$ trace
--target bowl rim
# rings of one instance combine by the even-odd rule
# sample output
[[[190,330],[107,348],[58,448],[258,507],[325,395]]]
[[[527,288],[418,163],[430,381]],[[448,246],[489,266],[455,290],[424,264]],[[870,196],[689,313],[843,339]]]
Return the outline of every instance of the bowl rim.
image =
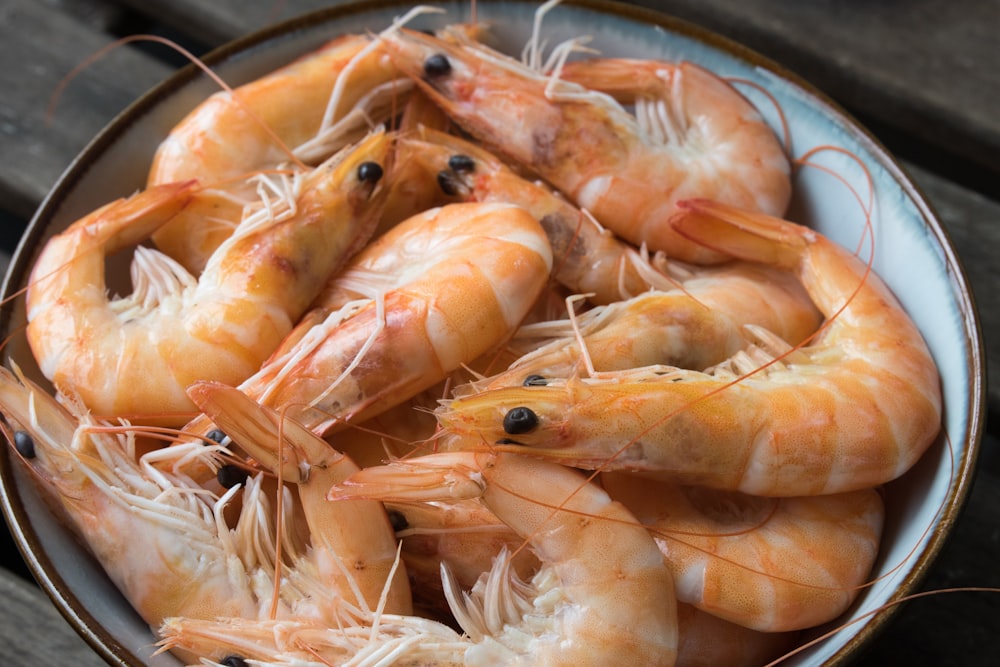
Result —
[[[797,88],[809,104],[841,117],[913,203],[941,253],[965,332],[969,375],[967,421],[968,438],[940,511],[940,520],[910,570],[883,606],[823,664],[830,665],[844,664],[872,642],[898,614],[902,602],[922,584],[951,534],[969,496],[985,425],[986,403],[985,346],[980,318],[968,277],[949,236],[928,199],[897,160],[870,131],[830,97],[786,67],[736,41],[694,23],[660,11],[613,0],[564,0],[560,5],[622,17],[638,23],[651,24],[692,39],[736,59],[772,73]],[[22,283],[33,263],[32,249],[38,246],[59,206],[97,160],[135,123],[159,104],[202,74],[195,64],[187,64],[168,76],[122,110],[82,149],[57,180],[32,217],[13,254],[2,285],[3,298],[10,298],[12,287]],[[0,504],[13,537],[32,575],[66,620],[89,645],[111,665],[130,667],[145,665],[140,657],[123,645],[86,610],[42,549],[19,498],[12,468],[16,464],[9,449],[0,456]],[[219,46],[200,58],[207,66],[216,67],[268,42],[365,13],[394,8],[407,9],[416,4],[402,0],[352,0],[306,13],[259,29]],[[479,5],[508,4],[539,5],[531,0],[480,0]],[[0,331],[8,332],[11,308],[0,307]],[[453,7],[459,0],[419,3]]]

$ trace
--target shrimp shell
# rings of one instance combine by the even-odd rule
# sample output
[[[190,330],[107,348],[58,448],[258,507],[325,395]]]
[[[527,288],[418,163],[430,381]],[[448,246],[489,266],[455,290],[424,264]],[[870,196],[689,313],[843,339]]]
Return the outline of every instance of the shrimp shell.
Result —
[[[627,371],[593,380],[577,379],[549,382],[547,386],[504,388],[456,398],[438,409],[438,419],[446,429],[496,444],[503,451],[517,451],[591,469],[639,471],[673,481],[768,496],[803,496],[870,488],[899,477],[911,467],[935,439],[941,427],[941,389],[937,369],[921,334],[883,282],[858,258],[811,229],[771,217],[706,202],[688,202],[688,214],[674,222],[685,234],[746,260],[758,260],[793,270],[826,320],[808,346],[795,350],[772,335],[708,373],[670,368]]]
[[[466,42],[453,44],[422,33],[402,29],[385,32],[381,38],[401,68],[467,132],[513,162],[541,176],[605,226],[636,245],[644,244],[675,259],[700,263],[721,262],[727,257],[677,234],[668,223],[679,199],[695,197],[719,198],[732,204],[773,214],[783,214],[791,197],[790,166],[780,142],[752,105],[727,83],[697,65],[643,62],[621,67],[613,75],[634,84],[633,68],[649,71],[661,84],[647,124],[669,126],[671,131],[648,128],[609,96],[553,75],[548,77],[478,43]],[[679,122],[659,110],[668,107],[682,118]],[[613,76],[602,71],[597,78]]]
[[[281,219],[248,220],[213,255],[209,265],[197,280],[162,254],[140,246],[133,264],[134,294],[112,301],[105,292],[105,256],[143,240],[183,206],[194,183],[158,186],[102,208],[79,220],[47,243],[33,269],[26,297],[29,344],[41,370],[61,391],[77,393],[89,408],[105,416],[193,412],[193,406],[184,391],[194,380],[209,379],[236,384],[255,372],[307,308],[329,276],[366,242],[375,227],[385,190],[378,186],[391,145],[391,135],[379,131],[325,163],[307,177],[293,214]]]
[[[785,632],[813,627],[837,618],[863,589],[878,553],[884,518],[884,506],[880,492],[870,488],[830,495],[772,499],[697,487],[683,487],[622,473],[602,474],[602,483],[610,495],[630,509],[639,521],[650,528],[674,577],[679,601],[739,625],[766,632]]]

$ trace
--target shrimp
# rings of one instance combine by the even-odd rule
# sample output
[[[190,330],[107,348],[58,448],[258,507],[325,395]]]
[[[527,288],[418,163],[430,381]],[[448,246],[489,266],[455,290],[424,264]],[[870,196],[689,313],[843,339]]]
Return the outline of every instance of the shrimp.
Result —
[[[505,371],[475,384],[486,389],[519,384],[530,379],[534,383],[543,383],[550,377],[565,378],[582,371],[591,374],[660,365],[702,370],[723,361],[747,345],[745,327],[763,328],[794,344],[803,340],[817,329],[821,320],[819,313],[797,280],[789,272],[738,262],[724,267],[698,270],[676,290],[650,291],[628,300],[596,307],[570,320],[543,322],[521,327],[511,345],[518,350],[531,347]]]
[[[551,266],[551,251],[540,225],[526,212],[508,204],[453,204],[413,216],[365,248],[326,289],[324,295],[268,363],[239,387],[264,405],[279,408],[317,433],[344,428],[347,421],[358,423],[400,403],[444,379],[449,374],[500,343],[513,332],[546,283]],[[202,417],[189,424],[186,430],[202,434],[211,428]]]
[[[386,574],[379,552],[380,541],[395,556],[394,538],[383,508],[377,503],[327,503],[324,498],[328,483],[340,479],[336,474],[315,466],[314,502],[302,504],[319,510],[318,516],[307,516],[311,528],[318,518],[352,523],[339,542],[329,537],[339,532],[341,524],[323,525],[310,535],[311,546],[303,545],[290,528],[295,522],[292,496],[284,489],[281,522],[269,520],[273,513],[259,474],[217,496],[185,477],[159,471],[146,457],[210,455],[219,445],[166,448],[137,459],[136,440],[144,431],[95,421],[73,397],[64,397],[68,409],[25,378],[0,367],[0,408],[6,420],[3,431],[26,465],[126,599],[154,632],[168,618],[180,616],[196,619],[233,618],[299,620],[333,625],[354,623],[359,615],[366,618],[377,608],[409,613],[410,602],[405,579],[400,572],[387,589],[374,593],[373,581]],[[213,402],[231,418],[254,417],[244,430],[262,427],[258,414],[239,406],[231,409],[224,397]],[[330,464],[342,477],[356,469],[319,441],[326,453],[319,466]],[[286,421],[288,438],[297,444],[310,436]],[[330,560],[339,556],[345,562],[335,568]],[[342,550],[337,556],[329,552],[332,544]],[[236,511],[233,528],[226,521]],[[280,586],[276,586],[275,571],[280,572]],[[193,657],[180,649],[180,657]]]
[[[681,232],[745,260],[759,260],[793,270],[826,320],[808,347],[793,349],[772,335],[708,372],[673,369],[626,371],[599,380],[573,379],[536,386],[498,389],[455,399],[438,410],[439,422],[450,431],[470,434],[505,451],[519,451],[581,467],[638,471],[682,483],[768,496],[816,495],[874,487],[906,473],[935,439],[941,427],[941,390],[937,369],[921,334],[883,282],[855,256],[813,230],[772,217],[701,201],[687,203],[685,211],[674,223]]]
[[[789,161],[779,140],[749,101],[722,79],[691,63],[672,64],[653,61],[600,61],[571,70],[582,79],[585,72],[610,85],[638,86],[635,117],[607,95],[554,75],[548,76],[473,41],[452,44],[421,33],[400,29],[387,31],[381,37],[399,66],[467,132],[510,160],[538,174],[619,236],[679,260],[702,263],[724,261],[726,256],[680,236],[667,222],[681,199],[695,197],[715,198],[738,206],[775,215],[783,214],[791,196]]]
[[[290,215],[245,220],[238,233],[222,244],[197,280],[166,256],[144,247],[137,249],[133,265],[133,294],[110,300],[105,292],[105,256],[119,249],[141,241],[179,209],[195,186],[190,182],[154,187],[108,205],[80,219],[45,245],[34,267],[27,293],[28,341],[42,371],[60,391],[78,394],[90,409],[107,416],[194,412],[184,389],[196,379],[213,379],[235,385],[256,371],[307,308],[329,276],[367,240],[377,221],[384,192],[380,182],[392,135],[378,131],[355,147],[344,150],[304,179]]]
[[[479,498],[530,545],[541,559],[541,568],[529,583],[521,581],[511,571],[511,552],[503,550],[469,593],[459,593],[448,568],[441,568],[451,606],[465,633],[460,635],[442,623],[422,618],[385,614],[370,617],[366,626],[324,627],[308,620],[284,623],[234,619],[211,621],[168,619],[161,628],[166,648],[180,648],[218,662],[229,656],[273,665],[318,664],[493,665],[575,665],[606,661],[631,661],[643,665],[673,665],[677,648],[677,613],[672,581],[652,538],[630,513],[578,473],[564,467],[508,454],[462,452],[421,457],[363,470],[329,491],[332,499],[395,499],[407,502]]]
[[[363,498],[404,501],[478,498],[532,547],[543,564],[524,592],[509,594],[523,598],[521,611],[482,608],[482,603],[491,601],[500,575],[509,571],[509,555],[498,558],[494,571],[482,577],[473,592],[459,600],[457,591],[452,591],[452,609],[473,644],[464,655],[465,664],[492,664],[573,665],[603,661],[672,665],[677,654],[676,609],[672,582],[656,544],[629,512],[579,473],[562,466],[509,454],[470,451],[438,454],[399,461],[380,468],[366,468],[329,492],[332,499]]]
[[[176,617],[167,619],[161,627],[161,649],[201,656],[199,664],[221,667],[250,663],[255,667],[328,667],[332,665],[399,665],[403,667],[463,667],[462,654],[468,643],[459,633],[443,623],[414,616],[373,614],[368,623],[333,627],[306,619],[284,620],[264,620],[233,618],[210,620]]]
[[[251,576],[256,567],[253,533],[240,538],[221,523],[221,514],[238,489],[212,503],[204,501],[205,494],[176,476],[162,474],[137,462],[134,456],[134,432],[111,436],[74,401],[68,401],[69,410],[24,377],[0,367],[0,407],[13,435],[5,424],[4,431],[43,489],[52,498],[109,576],[147,624],[157,627],[165,617],[181,614],[201,618],[224,616],[257,617],[258,603]]]
[[[157,247],[195,274],[203,270],[213,251],[234,231],[224,211],[253,200],[257,186],[243,177],[264,170],[276,170],[286,162],[303,167],[302,160],[315,165],[343,147],[363,138],[375,124],[388,120],[398,100],[404,98],[413,85],[381,51],[371,37],[364,35],[343,35],[274,72],[234,89],[217,92],[193,109],[163,140],[154,155],[146,186],[196,179],[205,185],[206,208],[217,207],[224,212],[206,219],[192,211],[176,218],[152,234]]]
[[[602,485],[612,498],[624,504],[653,533],[675,580],[678,600],[736,624],[765,632],[783,632],[816,626],[835,619],[851,604],[863,587],[878,553],[884,517],[882,495],[873,488],[822,496],[771,499],[696,487],[683,487],[622,473],[602,474]]]
[[[489,151],[458,137],[425,128],[401,136],[398,152],[400,161],[409,165],[421,164],[427,178],[435,178],[446,195],[466,201],[509,202],[525,208],[542,224],[553,250],[555,261],[554,278],[574,293],[588,294],[591,302],[602,304],[611,303],[651,289],[670,289],[676,284],[667,266],[656,258],[649,258],[602,227],[590,216],[577,208],[542,183],[523,179]]]
[[[197,382],[187,390],[194,401],[228,436],[257,461],[288,481],[296,483],[299,501],[308,526],[311,545],[311,558],[318,569],[317,578],[344,597],[357,596],[359,605],[368,611],[380,608],[389,613],[412,613],[411,595],[404,568],[397,561],[397,544],[387,515],[381,503],[363,500],[349,503],[331,503],[326,500],[326,493],[332,485],[341,482],[360,469],[350,458],[332,448],[323,440],[296,422],[258,404],[237,389],[217,383]],[[277,444],[283,438],[284,446]]]

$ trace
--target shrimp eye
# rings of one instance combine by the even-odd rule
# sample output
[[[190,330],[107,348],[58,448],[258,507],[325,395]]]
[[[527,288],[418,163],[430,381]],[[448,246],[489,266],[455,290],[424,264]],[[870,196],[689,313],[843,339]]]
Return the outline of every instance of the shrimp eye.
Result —
[[[429,77],[439,77],[447,74],[451,72],[451,65],[448,59],[444,54],[439,53],[429,56],[424,63],[424,72]]]
[[[539,422],[538,416],[529,408],[521,406],[513,408],[505,414],[503,421],[503,428],[506,433],[513,435],[527,433],[533,430],[538,426]]]
[[[383,170],[381,166],[375,162],[369,161],[359,165],[357,172],[357,178],[363,182],[376,183],[383,177]]]
[[[220,429],[213,429],[205,434],[205,438],[214,442],[220,444],[227,438],[226,434]]]
[[[14,446],[19,455],[26,459],[32,459],[36,456],[34,440],[30,434],[25,431],[15,431],[14,438]]]
[[[245,469],[235,465],[228,464],[220,467],[217,473],[217,480],[221,486],[228,489],[245,482],[249,475]]]
[[[451,171],[443,170],[437,174],[438,185],[442,192],[447,195],[452,196],[459,194],[460,190],[460,184],[455,175]]]
[[[526,377],[521,385],[527,387],[538,386],[547,386],[547,380],[542,375],[533,374]]]
[[[475,170],[475,162],[471,157],[463,154],[457,154],[450,157],[448,161],[449,168],[457,172],[471,172]]]
[[[229,655],[222,659],[219,664],[225,667],[248,667],[248,663],[242,657],[234,655]]]

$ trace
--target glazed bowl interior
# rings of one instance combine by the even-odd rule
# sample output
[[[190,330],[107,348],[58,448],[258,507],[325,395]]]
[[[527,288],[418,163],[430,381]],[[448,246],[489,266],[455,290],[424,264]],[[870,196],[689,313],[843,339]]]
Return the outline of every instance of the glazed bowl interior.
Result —
[[[802,162],[794,174],[795,197],[788,218],[808,225],[868,258],[919,326],[941,371],[945,409],[942,435],[910,472],[885,488],[888,513],[882,551],[868,586],[845,616],[814,634],[855,621],[787,662],[794,665],[832,664],[849,660],[873,639],[894,610],[881,607],[915,590],[938,553],[967,495],[982,427],[984,380],[981,336],[966,280],[952,248],[933,212],[891,156],[859,126],[821,94],[764,59],[721,38],[665,16],[632,7],[599,2],[568,2],[553,9],[543,24],[548,45],[585,34],[593,37],[589,45],[607,55],[694,61],[732,80],[759,108],[778,133],[786,131],[791,156]],[[18,462],[5,449],[2,460],[3,501],[7,519],[36,577],[71,623],[111,665],[180,665],[171,655],[153,656],[155,638],[93,561],[51,513]],[[4,296],[16,294],[26,283],[34,258],[48,237],[100,205],[141,188],[156,145],[185,113],[218,88],[206,77],[189,67],[151,91],[111,123],[72,164],[38,211],[14,257],[4,287]],[[360,3],[339,6],[270,28],[214,52],[207,60],[228,83],[239,84],[263,74],[341,34],[382,30],[410,7],[404,4]],[[530,36],[536,3],[478,2],[478,19],[490,22],[495,44],[516,57]],[[16,362],[32,377],[43,381],[23,337],[24,302],[16,297],[3,305],[0,326],[10,341],[5,349],[6,365]],[[469,2],[437,4],[446,12],[419,16],[411,25],[424,28],[471,19]],[[111,264],[112,284],[127,285],[127,257]],[[865,222],[870,219],[873,233],[865,235]]]

